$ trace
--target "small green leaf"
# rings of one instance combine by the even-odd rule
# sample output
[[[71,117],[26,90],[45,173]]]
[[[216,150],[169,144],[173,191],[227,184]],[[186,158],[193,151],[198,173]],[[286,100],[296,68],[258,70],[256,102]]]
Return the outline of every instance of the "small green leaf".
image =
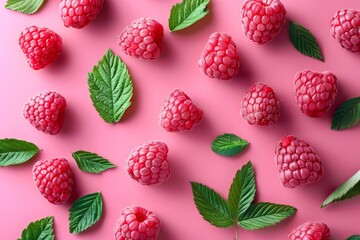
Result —
[[[7,166],[20,164],[25,162],[31,159],[35,154],[39,152],[39,148],[34,144],[23,140],[4,138],[6,139],[0,139],[0,166]]]
[[[332,119],[331,128],[331,129],[336,130],[340,130],[350,128],[356,125],[360,119],[360,97],[356,97],[356,98],[349,99],[342,104],[341,106],[337,108],[334,115]]]
[[[5,8],[15,11],[20,12],[26,14],[32,14],[37,12],[41,7],[45,1],[46,0],[8,0],[6,3]]]
[[[345,240],[360,240],[360,235],[354,235],[349,237]]]
[[[224,134],[215,138],[213,142],[212,143],[212,151],[222,156],[233,156],[245,150],[249,144],[249,142],[245,140],[240,138],[237,136],[233,134]]]
[[[290,39],[293,45],[299,52],[303,54],[319,60],[324,61],[323,57],[320,50],[319,46],[314,36],[310,31],[299,24],[292,21],[290,21],[290,29],[289,33],[290,35]]]
[[[238,218],[239,217],[246,212],[246,211],[250,206],[251,202],[254,200],[256,191],[255,181],[254,174],[254,170],[251,162],[250,161],[239,170],[237,172],[229,191],[228,201],[229,207],[231,213],[234,218]]]
[[[273,225],[293,215],[297,210],[297,209],[291,206],[264,202],[260,202],[250,206],[250,207],[238,220],[239,225],[243,228],[249,230],[254,230],[262,228]]]
[[[69,227],[70,233],[76,234],[81,232],[87,229],[93,225],[98,222],[102,214],[102,210],[103,206],[101,192],[96,192],[82,197],[75,201],[72,205],[69,211],[70,213],[69,220],[70,222]]]
[[[235,218],[232,218],[229,208],[225,200],[217,193],[212,189],[202,184],[194,182],[191,182],[194,201],[199,212],[206,221],[215,226],[224,228],[232,226],[235,224]]]
[[[359,171],[349,179],[328,196],[328,198],[322,203],[321,208],[322,208],[334,202],[338,201],[342,201],[355,197],[355,196],[360,194],[360,171]]]
[[[183,29],[192,25],[207,15],[209,11],[207,7],[208,3],[209,5],[210,0],[184,0],[180,3],[178,3],[172,6],[172,7],[169,20],[169,25],[170,31],[177,31]]]
[[[34,222],[32,222],[28,225],[26,229],[24,229],[21,236],[18,240],[54,240],[53,223],[54,218],[52,217],[47,217]]]
[[[95,108],[103,119],[108,123],[115,123],[119,121],[127,109],[131,104],[131,100],[133,93],[133,85],[127,68],[124,62],[109,49],[108,50],[103,57],[98,63],[98,65],[93,67],[92,71],[88,75],[88,83],[91,99]]]
[[[115,168],[115,165],[110,162],[106,159],[94,153],[89,152],[80,150],[75,152],[72,155],[76,162],[78,166],[82,171],[90,173],[99,173],[111,168]]]

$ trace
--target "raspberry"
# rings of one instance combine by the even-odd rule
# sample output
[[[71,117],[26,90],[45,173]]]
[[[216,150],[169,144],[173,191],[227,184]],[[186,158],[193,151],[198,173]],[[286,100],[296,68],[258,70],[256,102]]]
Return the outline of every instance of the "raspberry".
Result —
[[[306,142],[291,135],[282,138],[277,145],[275,149],[275,162],[276,162],[280,180],[285,187],[290,188],[294,188],[299,186],[308,184],[318,182],[322,176],[324,172],[323,165],[321,160],[312,147]]]
[[[136,148],[132,151],[129,157],[125,163],[125,169],[128,174],[135,180],[144,185],[151,185],[160,184],[165,181],[171,176],[171,172],[167,158],[168,148],[166,144],[158,141],[153,141]]]
[[[164,35],[163,31],[163,27],[160,23],[153,19],[149,18],[142,18],[134,21],[130,24],[121,32],[119,40],[119,45],[128,55],[143,59],[151,59],[151,60],[159,58],[162,51],[162,43]]]
[[[280,102],[274,92],[272,88],[262,83],[255,83],[246,94],[242,102],[241,114],[246,121],[251,125],[272,126],[276,124],[279,118],[280,112]]]
[[[295,77],[295,98],[300,109],[303,113],[311,117],[321,117],[325,115],[328,111],[332,105],[338,92],[337,78],[333,73],[327,72],[314,72],[309,70],[305,70],[298,73]]]
[[[28,62],[31,68],[38,70],[43,68],[47,66],[56,60],[61,53],[62,49],[62,38],[57,34],[51,30],[47,28],[43,27],[32,26],[25,29],[20,35],[19,40],[19,44],[22,50],[26,56]]]
[[[190,130],[201,123],[203,116],[203,111],[194,104],[190,98],[183,91],[179,90],[174,90],[165,102],[161,109],[160,118],[160,124],[166,131],[171,132],[180,132]]]
[[[216,32],[211,35],[206,45],[198,62],[198,65],[202,73],[203,73],[209,77],[223,80],[227,80],[232,78],[238,74],[240,64],[238,52],[237,52],[235,43],[229,35],[225,33],[220,33]]]
[[[71,27],[79,29],[83,28],[96,18],[103,6],[104,0],[61,0],[60,5],[60,10],[62,19],[66,27]]]
[[[61,95],[55,92],[51,92],[45,91],[34,97],[29,99],[24,105],[23,114],[26,119],[35,127],[39,130],[47,134],[54,135],[58,134],[61,129],[63,125],[63,119],[64,113],[66,106],[66,102],[65,98]]]
[[[116,226],[114,230],[116,240],[156,240],[159,233],[160,227],[160,220],[153,212],[149,211],[144,208],[137,206],[132,206],[124,209],[121,214],[119,218]]]
[[[307,222],[299,226],[290,233],[287,239],[290,240],[330,240],[330,231],[327,225],[323,223],[319,222]]]
[[[355,10],[351,9],[344,9],[338,11],[331,20],[331,25],[330,32],[331,34],[341,46],[351,52],[355,53],[360,54],[360,11]]]
[[[50,159],[52,160],[38,161],[33,167],[32,171],[33,175],[33,179],[37,187],[42,195],[51,203],[58,205],[65,203],[70,197],[72,192],[73,184],[73,178],[70,166],[67,160],[63,158]]]
[[[285,20],[286,10],[283,5],[279,0],[247,0],[242,7],[241,18],[245,35],[251,40],[259,44],[264,44],[268,42],[273,40],[279,33]]]

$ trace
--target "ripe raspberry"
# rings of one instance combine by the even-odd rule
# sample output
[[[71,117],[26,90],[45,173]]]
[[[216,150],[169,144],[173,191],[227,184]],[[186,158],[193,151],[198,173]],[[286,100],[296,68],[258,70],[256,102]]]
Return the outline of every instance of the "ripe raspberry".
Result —
[[[162,43],[164,35],[163,31],[163,27],[160,23],[153,19],[149,18],[142,18],[134,21],[130,24],[122,31],[120,35],[119,42],[120,47],[124,50],[127,55],[133,56],[137,58],[148,59],[157,59],[160,55],[162,51]]]
[[[70,197],[72,192],[73,184],[73,177],[71,169],[69,164],[67,160],[63,158],[56,158],[51,160],[39,161],[33,166],[32,172],[33,174],[33,179],[37,187],[42,195],[51,203],[58,205],[65,203]]]
[[[279,0],[247,0],[242,7],[241,18],[245,35],[251,40],[259,44],[264,44],[274,39],[279,33],[285,20],[286,10],[283,5]]]
[[[290,188],[294,188],[299,186],[317,182],[322,176],[324,172],[323,165],[321,160],[312,147],[306,142],[291,135],[282,138],[277,145],[275,149],[275,160],[279,174],[280,180],[285,187]]]
[[[55,92],[51,92],[45,91],[34,97],[29,99],[24,105],[23,114],[26,119],[35,127],[39,130],[47,134],[54,135],[58,134],[61,129],[63,125],[63,121],[64,113],[66,106],[66,102],[65,98],[61,95]]]
[[[295,83],[294,81],[295,89],[296,101],[301,111],[307,115],[311,117],[321,117],[325,115],[328,111],[332,105],[338,92],[337,78],[333,73],[327,72],[314,72],[309,70],[305,70],[298,73],[295,77]]]
[[[165,102],[161,109],[160,118],[160,124],[166,131],[171,132],[180,132],[190,130],[201,123],[203,116],[203,111],[194,104],[190,98],[183,91],[179,90],[174,90]]]
[[[240,64],[238,52],[237,52],[235,43],[229,35],[225,33],[220,33],[216,32],[211,35],[206,45],[198,62],[198,65],[202,73],[203,73],[209,77],[223,80],[227,80],[232,78],[238,74]]]
[[[31,68],[38,70],[43,68],[47,66],[56,60],[61,53],[62,49],[62,38],[57,34],[51,30],[47,28],[43,27],[32,26],[25,29],[20,35],[19,40],[19,44],[22,50],[26,56],[28,62]]]
[[[104,0],[61,0],[60,5],[60,10],[62,19],[66,27],[71,27],[79,29],[83,28],[96,18],[103,6]]]
[[[279,119],[280,111],[280,102],[274,92],[272,88],[262,83],[255,83],[246,94],[242,102],[241,113],[243,117],[250,125],[271,126],[275,125]]]
[[[288,237],[288,240],[330,240],[330,230],[326,224],[325,223],[317,222],[307,222],[299,226],[290,233]]]
[[[156,240],[159,233],[160,227],[160,220],[153,212],[149,211],[144,208],[137,206],[131,206],[133,207],[128,207],[123,210],[119,218],[116,226],[114,230],[116,240]]]
[[[144,185],[153,185],[160,184],[165,181],[171,176],[171,172],[167,158],[168,148],[166,144],[158,141],[153,141],[138,147],[133,150],[128,158],[125,163],[125,169],[128,174],[135,180]]]
[[[330,32],[331,34],[341,46],[351,52],[360,54],[360,11],[355,10],[351,9],[344,9],[338,11],[331,20],[331,25]]]

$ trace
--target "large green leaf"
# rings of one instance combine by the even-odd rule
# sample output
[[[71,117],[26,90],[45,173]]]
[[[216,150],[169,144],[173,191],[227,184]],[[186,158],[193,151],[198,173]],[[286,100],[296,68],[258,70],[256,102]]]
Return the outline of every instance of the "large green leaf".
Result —
[[[225,200],[217,193],[212,189],[202,184],[194,182],[191,182],[194,201],[199,212],[205,220],[215,226],[220,227],[224,227],[222,228],[233,226],[235,223],[235,218],[232,218],[229,208]]]
[[[254,200],[256,191],[255,181],[254,174],[254,170],[251,162],[250,161],[240,169],[242,170],[238,170],[235,177],[234,176],[233,182],[230,188],[228,198],[228,203],[230,211],[233,217],[236,218],[240,217],[249,208],[252,201]]]
[[[249,142],[245,140],[240,138],[237,136],[233,134],[224,134],[217,137],[216,137],[212,143],[212,151],[220,155],[225,156],[233,156],[240,153],[241,152],[246,149],[249,144]]]
[[[8,0],[6,3],[5,8],[19,12],[27,14],[32,14],[37,12],[41,7],[45,1],[46,0]]]
[[[26,229],[24,229],[21,236],[18,240],[54,240],[53,223],[54,218],[52,217],[47,217],[34,222],[32,222],[28,225]]]
[[[87,229],[93,225],[98,222],[102,214],[102,210],[103,206],[101,192],[96,192],[82,197],[75,201],[72,205],[69,211],[70,213],[69,220],[70,222],[69,227],[70,233],[76,234],[81,232]]]
[[[332,193],[328,197],[322,204],[321,206],[322,208],[334,202],[341,201],[355,197],[355,196],[360,194],[360,171],[359,171],[349,179],[339,187]]]
[[[337,108],[334,115],[332,119],[331,129],[336,130],[340,130],[350,128],[356,125],[360,119],[360,97],[356,97],[356,98],[349,99],[343,103],[340,107]]]
[[[294,47],[301,53],[319,60],[324,61],[323,57],[321,53],[320,48],[313,34],[307,29],[299,24],[292,21],[290,21],[290,29],[289,33],[290,35],[290,39]]]
[[[80,150],[75,152],[72,155],[76,162],[78,166],[82,171],[90,173],[99,173],[111,168],[115,168],[115,165],[110,162],[106,159],[94,153],[89,152]]]
[[[238,224],[243,228],[249,230],[254,230],[262,228],[273,225],[291,216],[295,213],[297,209],[291,206],[264,202],[260,202],[250,206],[248,210],[238,219]]]
[[[360,235],[354,235],[349,237],[345,240],[360,240]]]
[[[208,11],[207,5],[209,4],[210,0],[184,0],[180,3],[174,4],[171,10],[169,21],[169,25],[170,31],[177,31],[185,28],[192,25],[193,24],[208,14],[209,10]]]
[[[115,123],[119,121],[131,103],[131,99],[133,94],[133,85],[127,68],[125,64],[118,56],[114,55],[112,51],[109,49],[103,57],[88,75],[88,83],[90,94],[94,107],[105,121],[109,123]]]
[[[19,164],[23,163],[31,159],[35,154],[39,152],[39,148],[34,144],[23,140],[14,139],[10,139],[6,138],[7,139],[0,139],[0,166],[7,166]]]

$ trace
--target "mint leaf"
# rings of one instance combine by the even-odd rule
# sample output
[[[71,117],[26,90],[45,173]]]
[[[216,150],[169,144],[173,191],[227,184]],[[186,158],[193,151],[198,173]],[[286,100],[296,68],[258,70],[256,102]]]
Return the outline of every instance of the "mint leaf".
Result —
[[[256,191],[255,181],[254,174],[254,170],[251,162],[250,161],[240,169],[242,170],[238,170],[233,180],[233,182],[229,190],[228,203],[230,211],[233,217],[236,218],[240,217],[249,208],[252,201],[254,200]]]
[[[345,240],[360,240],[360,235],[354,235],[349,237]]]
[[[338,201],[342,201],[355,197],[355,196],[360,194],[360,171],[359,171],[349,179],[339,187],[332,193],[328,197],[322,204],[321,207],[322,208],[334,202]]]
[[[249,230],[254,230],[262,228],[273,225],[291,216],[295,213],[297,209],[291,206],[277,204],[264,202],[260,202],[250,206],[249,208],[238,220],[239,225],[243,228]]]
[[[89,152],[80,150],[75,152],[72,155],[76,162],[78,166],[82,171],[90,173],[99,173],[111,168],[115,168],[115,165],[110,162],[106,159],[94,153]]]
[[[54,240],[53,223],[54,218],[52,217],[47,217],[34,222],[32,222],[28,225],[26,229],[24,229],[21,236],[18,240]]]
[[[331,128],[331,129],[336,130],[340,130],[350,128],[356,125],[360,119],[360,97],[356,97],[356,98],[349,99],[343,103],[340,107],[337,108],[332,119]]]
[[[108,49],[104,56],[98,63],[98,65],[93,67],[92,71],[88,75],[88,83],[91,99],[95,108],[101,117],[108,123],[115,123],[119,121],[128,107],[130,106],[133,93],[133,85],[127,68],[125,64],[118,56],[114,55],[112,51]]]
[[[215,139],[212,143],[212,151],[222,156],[233,156],[240,153],[241,152],[246,149],[249,144],[249,142],[245,140],[240,138],[237,136],[233,134],[224,134],[215,138]]]
[[[172,7],[169,20],[169,25],[170,31],[177,31],[183,29],[192,25],[207,15],[209,11],[207,7],[208,3],[209,5],[210,0],[184,0],[180,3],[178,3],[172,6]]]
[[[43,4],[46,1],[44,0],[8,0],[6,3],[5,8],[19,12],[26,14],[32,14],[37,12]]]
[[[98,222],[102,214],[102,210],[103,206],[101,192],[96,192],[82,197],[75,201],[72,205],[69,211],[70,213],[69,219],[70,223],[69,227],[70,233],[76,234],[81,232],[87,229],[93,225]]]
[[[6,139],[0,139],[0,166],[7,166],[20,164],[25,162],[31,159],[35,154],[39,152],[39,148],[34,144],[23,140],[4,138]]]
[[[235,224],[235,218],[232,218],[229,208],[225,200],[217,193],[212,189],[202,184],[194,182],[191,182],[194,201],[199,212],[206,221],[215,226],[224,228],[232,226]]]
[[[293,45],[298,51],[304,55],[306,55],[319,60],[324,62],[324,60],[319,47],[314,36],[310,31],[299,24],[293,21],[290,21],[290,29],[289,33],[290,35],[290,39]]]

